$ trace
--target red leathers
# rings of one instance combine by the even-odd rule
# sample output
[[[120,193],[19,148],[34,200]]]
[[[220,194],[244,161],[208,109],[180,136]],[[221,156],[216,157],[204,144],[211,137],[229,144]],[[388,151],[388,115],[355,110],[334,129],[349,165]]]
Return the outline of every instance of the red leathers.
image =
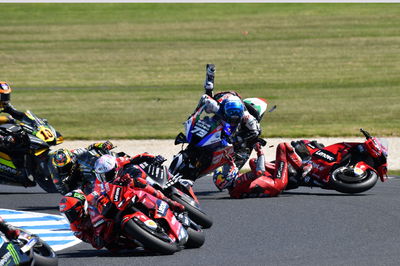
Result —
[[[280,143],[277,148],[275,164],[267,163],[265,162],[264,155],[259,144],[256,144],[256,148],[258,159],[251,159],[249,163],[251,168],[251,171],[247,173],[241,174],[236,178],[232,186],[228,188],[231,198],[256,197],[271,197],[278,196],[285,188],[288,183],[288,164],[290,164],[296,169],[300,169],[302,165],[301,159],[295,154],[292,146],[288,143]]]

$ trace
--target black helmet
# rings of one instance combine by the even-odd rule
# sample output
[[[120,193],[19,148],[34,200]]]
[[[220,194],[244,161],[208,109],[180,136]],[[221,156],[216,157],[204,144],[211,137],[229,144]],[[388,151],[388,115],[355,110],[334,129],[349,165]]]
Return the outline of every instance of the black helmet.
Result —
[[[0,81],[0,107],[3,107],[10,102],[10,95],[12,90],[11,89],[11,88],[6,82]]]

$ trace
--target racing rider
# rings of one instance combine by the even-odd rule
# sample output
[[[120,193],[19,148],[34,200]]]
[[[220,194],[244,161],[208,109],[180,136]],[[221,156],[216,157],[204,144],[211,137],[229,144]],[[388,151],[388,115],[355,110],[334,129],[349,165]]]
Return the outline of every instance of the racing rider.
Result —
[[[106,196],[101,194],[98,190],[101,186],[95,186],[95,189],[87,196],[80,190],[75,190],[68,193],[63,197],[60,203],[60,212],[69,220],[71,229],[76,237],[90,244],[96,249],[100,249],[104,247],[112,251],[117,251],[122,248],[137,247],[129,241],[123,242],[124,240],[113,234],[112,221],[113,217],[107,217],[107,213],[106,208],[102,208],[107,204]],[[122,185],[128,185],[137,187],[168,203],[175,211],[183,211],[184,207],[180,204],[167,198],[159,191],[147,184],[134,166],[136,164],[144,162],[161,163],[166,160],[161,156],[154,156],[144,153],[131,158],[126,156],[117,158],[108,154],[101,156],[95,163],[94,169],[98,175],[101,182],[117,182]],[[124,174],[118,178],[119,174]],[[133,175],[132,179],[129,173]]]
[[[143,153],[132,158],[128,156],[124,156],[116,158],[111,155],[103,155],[95,162],[95,171],[99,176],[102,182],[118,182],[124,185],[127,185],[141,189],[150,194],[168,203],[173,210],[180,212],[184,211],[184,206],[179,203],[168,198],[164,194],[147,183],[146,178],[146,174],[139,169],[136,165],[146,162],[155,165],[161,165],[166,159],[160,155],[154,156],[147,153]]]
[[[238,175],[232,175],[225,177],[221,172],[215,173],[213,179],[216,186],[221,190],[227,188],[231,197],[233,198],[256,197],[274,197],[279,195],[285,188],[288,183],[288,170],[290,166],[297,170],[301,169],[304,177],[310,170],[308,164],[303,164],[299,156],[294,151],[293,147],[288,143],[280,143],[277,148],[275,164],[265,162],[265,158],[259,143],[255,143],[255,149],[257,152],[257,159],[251,159],[249,163],[252,171]]]
[[[12,90],[10,86],[4,81],[0,81],[0,112],[8,113],[11,116],[0,115],[0,124],[10,123],[14,123],[18,120],[22,120],[25,115],[24,113],[17,110],[12,106],[10,102],[10,98]],[[8,135],[9,136],[4,136],[0,135],[0,147],[4,147],[4,148],[8,149],[20,141],[12,136]]]
[[[209,63],[206,68],[206,77],[204,85],[205,94],[201,96],[199,103],[196,110],[203,107],[206,113],[213,113],[215,116],[223,121],[227,122],[232,126],[231,133],[232,134],[229,138],[228,141],[234,145],[235,151],[241,145],[256,139],[261,133],[261,128],[258,121],[246,108],[239,94],[232,91],[220,92],[213,96],[214,82],[215,66]],[[222,169],[223,175],[227,178],[237,173],[238,169],[232,165],[224,165]]]
[[[115,146],[109,141],[90,144],[87,148],[79,148],[71,151],[64,148],[57,150],[51,154],[50,167],[53,181],[58,191],[63,195],[81,187],[85,193],[88,194],[92,191],[96,177],[93,171],[96,160],[102,155],[110,153],[110,152]]]

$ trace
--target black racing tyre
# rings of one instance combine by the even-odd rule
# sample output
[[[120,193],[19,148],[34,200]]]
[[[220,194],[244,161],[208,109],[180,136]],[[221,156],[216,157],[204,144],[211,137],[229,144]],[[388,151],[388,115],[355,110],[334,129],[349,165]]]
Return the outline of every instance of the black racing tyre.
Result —
[[[189,218],[199,225],[203,228],[209,228],[212,226],[213,222],[212,218],[206,215],[203,211],[196,207],[190,204],[190,202],[188,201],[183,197],[173,194],[172,196],[171,194],[171,199],[183,205],[188,213]]]
[[[188,236],[188,240],[185,245],[185,248],[198,248],[202,246],[204,244],[205,240],[205,234],[203,230],[199,229],[197,230],[192,228],[188,228],[187,231],[189,238]]]
[[[350,169],[346,167],[339,167],[332,172],[331,177],[329,183],[332,188],[337,191],[344,193],[350,193],[352,194],[357,193],[361,193],[370,189],[375,185],[378,179],[377,175],[374,171],[367,169],[362,175],[358,176],[354,175]]]
[[[144,248],[161,254],[168,255],[172,254],[179,250],[178,245],[174,242],[167,242],[166,239],[160,239],[154,231],[154,234],[150,232],[152,230],[149,228],[145,228],[144,229],[145,225],[141,226],[133,218],[126,223],[124,227],[124,231],[127,236],[136,240],[142,244]]]
[[[39,177],[41,178],[36,178],[35,180],[40,187],[44,190],[49,193],[58,193],[58,191],[52,179],[51,178]]]
[[[40,239],[39,238],[39,242],[35,245],[31,251],[32,261],[32,265],[39,266],[49,266],[58,265],[58,261],[57,257],[55,253],[52,249],[47,243]]]

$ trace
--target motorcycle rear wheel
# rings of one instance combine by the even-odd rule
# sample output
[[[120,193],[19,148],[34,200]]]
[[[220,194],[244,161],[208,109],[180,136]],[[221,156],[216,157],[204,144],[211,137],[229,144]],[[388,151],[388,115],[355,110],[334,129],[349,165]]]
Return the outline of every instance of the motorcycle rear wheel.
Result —
[[[157,237],[156,235],[148,231],[151,229],[145,229],[134,220],[132,219],[125,223],[124,231],[127,235],[141,243],[143,247],[149,250],[166,255],[170,255],[174,253],[179,250],[179,249],[176,243],[169,243]]]
[[[190,204],[190,202],[183,197],[178,196],[174,194],[170,196],[172,200],[176,201],[184,206],[186,211],[188,212],[189,218],[193,220],[196,224],[200,225],[203,228],[209,228],[213,225],[213,220],[203,212],[203,211],[196,207]]]
[[[373,171],[368,169],[363,174],[359,176],[355,176],[350,174],[351,171],[345,171],[348,169],[344,167],[340,167],[333,171],[330,178],[329,183],[332,188],[337,191],[344,193],[351,193],[349,194],[361,193],[370,189],[375,185],[378,179],[377,174]]]

